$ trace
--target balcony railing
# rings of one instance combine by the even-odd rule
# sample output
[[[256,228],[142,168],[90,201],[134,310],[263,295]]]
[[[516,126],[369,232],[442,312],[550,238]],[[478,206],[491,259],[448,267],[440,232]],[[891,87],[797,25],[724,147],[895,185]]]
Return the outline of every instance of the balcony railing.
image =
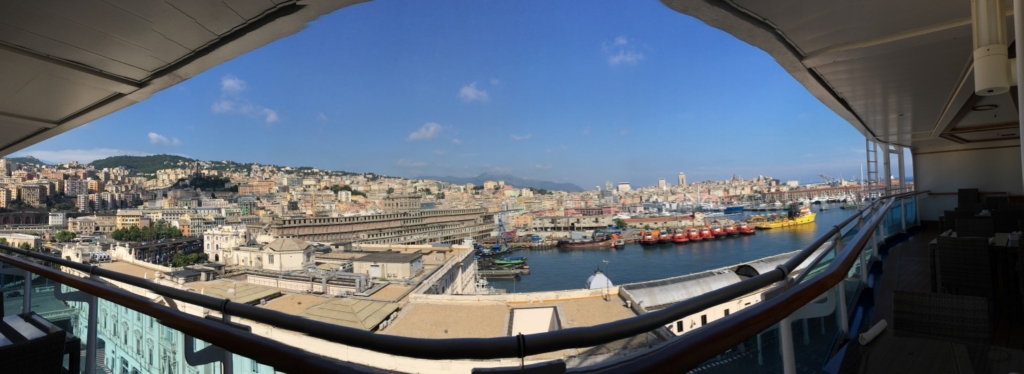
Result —
[[[322,356],[240,329],[229,321],[235,316],[332,342],[392,355],[430,360],[519,358],[566,349],[596,346],[658,330],[675,321],[774,285],[771,298],[627,359],[581,368],[575,370],[629,372],[665,371],[680,372],[700,367],[710,360],[717,365],[743,361],[732,360],[731,352],[740,352],[749,359],[756,350],[759,365],[777,363],[785,373],[795,372],[797,358],[808,356],[794,350],[792,322],[805,316],[834,317],[827,329],[847,332],[849,302],[868,277],[868,266],[884,239],[919,223],[917,215],[917,194],[912,192],[879,199],[854,213],[774,270],[652,312],[596,326],[571,328],[536,334],[489,338],[425,339],[385,335],[307,319],[293,315],[174,288],[106,269],[7,246],[0,247],[18,256],[0,255],[0,262],[19,268],[11,269],[32,280],[32,273],[59,284],[52,293],[57,300],[78,301],[88,309],[88,320],[80,324],[86,332],[74,331],[85,341],[86,363],[84,372],[93,373],[97,366],[97,331],[103,326],[97,314],[99,300],[108,302],[156,320],[165,327],[184,334],[183,361],[191,365],[222,363],[226,372],[244,356],[283,372],[308,372],[367,371],[362,367]],[[219,313],[221,318],[199,317],[154,302],[149,298],[104,284],[105,279],[137,287],[177,303],[186,303]],[[33,282],[25,282],[21,313],[32,311]],[[89,274],[89,278],[74,276],[36,262],[58,265]],[[751,341],[756,338],[759,347],[767,332],[769,344],[778,344],[781,351],[765,348],[753,349]],[[195,353],[193,336],[216,347]],[[800,273],[794,271],[822,247],[827,248]],[[136,348],[144,358],[147,347]],[[803,331],[808,340],[806,322]],[[826,330],[824,317],[821,329]],[[35,296],[47,296],[36,291]]]

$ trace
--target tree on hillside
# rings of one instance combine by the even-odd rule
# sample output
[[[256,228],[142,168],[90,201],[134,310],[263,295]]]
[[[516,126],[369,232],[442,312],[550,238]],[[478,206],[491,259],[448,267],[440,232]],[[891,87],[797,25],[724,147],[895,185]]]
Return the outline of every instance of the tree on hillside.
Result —
[[[615,219],[614,220],[615,226],[620,229],[626,229],[628,226],[626,222],[622,219],[621,218],[617,218]]]
[[[55,235],[55,239],[59,242],[66,242],[71,240],[75,238],[76,234],[73,232],[66,230],[62,230]]]

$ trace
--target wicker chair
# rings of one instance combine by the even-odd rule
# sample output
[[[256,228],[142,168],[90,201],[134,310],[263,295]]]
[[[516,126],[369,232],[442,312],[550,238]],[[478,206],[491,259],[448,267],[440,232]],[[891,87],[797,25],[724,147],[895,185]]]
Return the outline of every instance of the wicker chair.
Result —
[[[984,204],[986,209],[999,210],[1005,210],[1009,205],[1009,200],[1008,196],[991,196],[985,198]]]
[[[973,237],[990,238],[995,236],[995,229],[993,217],[973,217],[969,218],[956,218],[956,231],[957,237]]]
[[[947,210],[942,217],[942,231],[946,231],[951,230],[956,231],[956,220],[960,218],[975,218],[977,214],[976,212],[957,211],[953,210],[954,211]]]
[[[42,337],[0,347],[0,366],[5,374],[21,374],[52,373],[57,374],[63,372],[63,360],[66,332],[61,330]]]
[[[976,188],[969,189],[958,189],[958,207],[964,207],[968,204],[977,204],[981,202],[980,197],[980,191]]]
[[[943,293],[974,296],[989,296],[993,293],[992,272],[987,238],[937,237],[937,249],[934,254],[936,266],[936,289]]]
[[[992,218],[994,222],[994,231],[998,233],[1008,233],[1020,230],[1020,221],[1024,216],[1024,212],[1011,210],[994,210],[992,213]]]
[[[944,340],[964,344],[971,361],[971,365],[977,373],[989,373],[988,352],[991,346],[992,336],[989,310],[989,299],[982,297],[940,294],[898,290],[893,292],[893,332],[895,336]]]

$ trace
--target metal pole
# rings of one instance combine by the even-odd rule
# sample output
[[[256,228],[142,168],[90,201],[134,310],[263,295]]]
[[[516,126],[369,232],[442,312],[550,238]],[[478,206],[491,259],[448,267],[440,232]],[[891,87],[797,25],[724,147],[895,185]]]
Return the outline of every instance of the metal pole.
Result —
[[[97,331],[100,325],[98,319],[98,298],[93,295],[89,295],[87,304],[88,306],[88,315],[86,339],[86,361],[84,374],[95,374],[95,370],[97,365],[97,352],[98,344]],[[90,279],[100,283],[100,276],[91,274]]]
[[[1024,41],[1024,14],[1024,1],[1020,0],[1014,0],[1013,3],[1015,41]],[[1016,67],[1018,82],[1022,79],[1021,77],[1024,72],[1024,43],[1014,43],[1016,51]],[[1024,132],[1024,110],[1018,110],[1019,122],[1019,129]],[[1017,104],[1017,108],[1024,108],[1024,95],[1018,95]],[[1022,167],[1024,167],[1024,146],[1021,150]],[[1011,84],[1019,86],[1017,82],[1011,82]]]
[[[234,373],[233,368],[233,353],[226,349],[224,350],[225,356],[222,362],[222,373]],[[230,325],[230,315],[225,313],[222,316],[222,322],[225,324]]]
[[[795,350],[792,333],[792,320],[791,316],[787,316],[780,321],[779,323],[780,345],[784,371],[785,374],[796,374]]]
[[[884,179],[884,195],[887,196],[891,194],[892,187],[891,172],[891,165],[890,144],[883,144],[882,150],[884,170],[884,176],[879,176],[880,179]]]
[[[22,307],[22,314],[26,314],[31,311],[31,280],[32,274],[27,270],[23,272],[24,274],[23,292]]]
[[[906,188],[905,167],[905,162],[904,147],[900,146],[895,147],[898,157],[898,174],[899,180],[898,180],[901,192],[907,192]]]

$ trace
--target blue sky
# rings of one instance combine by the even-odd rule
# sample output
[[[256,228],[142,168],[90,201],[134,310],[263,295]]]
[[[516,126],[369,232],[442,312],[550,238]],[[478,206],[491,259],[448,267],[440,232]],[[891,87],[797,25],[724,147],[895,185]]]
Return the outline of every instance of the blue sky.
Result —
[[[178,154],[205,160],[233,160],[407,176],[440,175],[469,176],[488,171],[576,184],[588,189],[609,179],[647,186],[685,171],[691,181],[762,175],[818,182],[817,174],[856,176],[864,159],[864,137],[812,96],[765,53],[699,21],[669,9],[656,1],[508,1],[409,1],[383,0],[347,7],[311,23],[308,29],[225,63],[135,105],[17,153],[51,161],[86,160],[117,154]]]

